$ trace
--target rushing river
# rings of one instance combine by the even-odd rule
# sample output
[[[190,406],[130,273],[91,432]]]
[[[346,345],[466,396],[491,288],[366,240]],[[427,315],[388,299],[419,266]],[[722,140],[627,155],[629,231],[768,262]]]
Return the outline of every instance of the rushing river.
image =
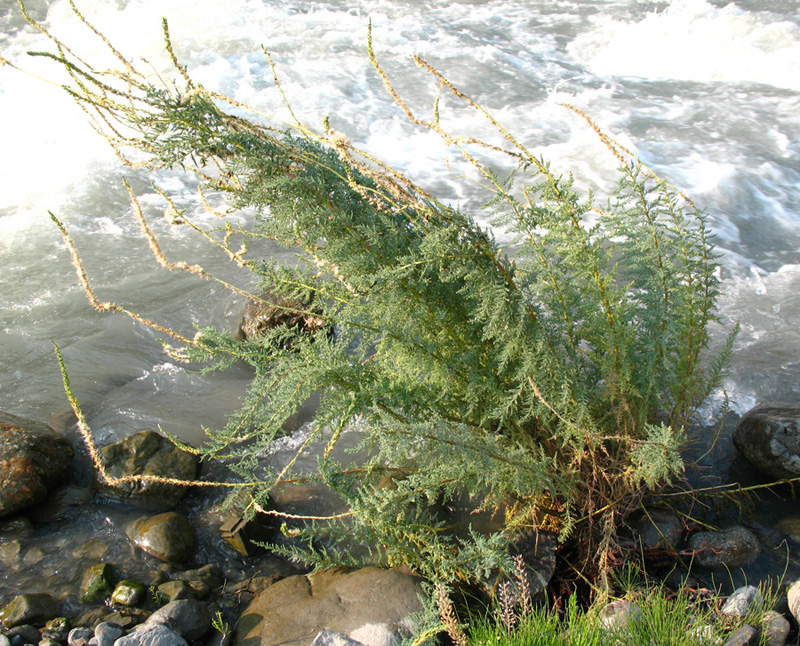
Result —
[[[800,284],[800,14],[796,0],[743,0],[737,3],[701,0],[508,0],[445,2],[402,0],[301,1],[97,0],[79,3],[82,10],[127,56],[146,58],[154,70],[169,69],[161,41],[160,16],[167,16],[178,55],[197,81],[277,117],[288,117],[260,46],[271,51],[296,114],[314,127],[328,114],[334,127],[441,196],[470,208],[478,201],[471,186],[446,167],[447,151],[435,136],[411,126],[384,90],[365,56],[368,19],[372,20],[376,51],[403,93],[419,111],[430,110],[435,87],[409,58],[415,52],[436,66],[559,170],[573,171],[580,185],[604,193],[613,179],[614,161],[582,121],[557,104],[566,101],[584,109],[603,127],[686,192],[706,211],[723,256],[722,327],[738,319],[742,325],[727,386],[735,410],[742,412],[758,401],[800,396]],[[25,55],[26,50],[53,49],[42,34],[25,25],[14,0],[0,0],[0,55],[31,74],[4,67],[0,75],[0,409],[61,425],[69,414],[50,340],[63,349],[76,391],[98,436],[104,440],[157,424],[189,440],[198,440],[203,426],[219,425],[234,406],[248,375],[240,372],[203,379],[166,358],[155,335],[121,316],[97,314],[86,302],[48,209],[61,217],[75,238],[100,299],[113,300],[185,333],[208,323],[233,329],[242,303],[216,285],[161,269],[147,252],[120,179],[127,171],[171,259],[197,262],[244,285],[249,284],[190,231],[168,226],[160,216],[164,207],[147,180],[122,168],[105,142],[89,128],[85,115],[56,87],[40,79],[58,77],[54,64]],[[103,45],[71,17],[67,0],[34,0],[28,10],[91,61],[100,59]],[[194,185],[178,173],[163,173],[157,181],[203,222],[204,210],[193,202]],[[486,132],[480,115],[460,110],[450,121],[458,132]]]

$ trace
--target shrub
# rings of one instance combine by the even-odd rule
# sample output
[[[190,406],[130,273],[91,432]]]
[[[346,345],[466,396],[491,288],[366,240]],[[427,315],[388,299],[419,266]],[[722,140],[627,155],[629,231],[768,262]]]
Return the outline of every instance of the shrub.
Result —
[[[645,494],[681,475],[685,430],[697,408],[720,383],[731,342],[717,357],[705,357],[717,288],[715,257],[703,213],[578,111],[620,163],[619,182],[607,205],[579,195],[571,176],[560,176],[429,64],[415,60],[451,98],[480,113],[505,141],[504,148],[446,130],[436,105],[431,120],[419,119],[397,94],[369,46],[369,55],[387,90],[414,123],[438,134],[477,170],[488,195],[482,214],[516,239],[517,249],[509,256],[470,214],[440,200],[396,171],[359,150],[327,124],[320,134],[297,122],[290,127],[235,115],[247,106],[195,84],[172,53],[165,22],[166,45],[179,73],[177,84],[150,80],[118,53],[119,70],[95,72],[52,35],[59,51],[45,54],[65,66],[74,83],[65,89],[84,107],[124,161],[144,169],[181,168],[202,178],[202,191],[224,192],[232,212],[249,206],[259,213],[249,230],[227,221],[219,235],[194,225],[169,202],[173,216],[195,228],[259,278],[261,288],[293,299],[287,308],[326,323],[315,331],[279,328],[260,338],[239,341],[224,331],[203,329],[173,354],[217,370],[243,360],[255,369],[249,396],[225,428],[209,432],[202,456],[226,460],[243,484],[251,485],[252,509],[265,510],[269,489],[286,478],[311,477],[324,481],[344,499],[348,513],[307,524],[300,532],[310,540],[303,557],[314,562],[347,561],[353,544],[371,545],[374,558],[386,564],[405,562],[437,580],[468,579],[508,561],[503,549],[515,528],[549,529],[577,539],[586,568],[603,571],[618,526]],[[293,463],[271,471],[259,459],[283,433],[286,419],[314,393],[320,400],[311,435],[298,452],[321,440],[326,447],[313,474],[294,474]],[[505,514],[505,528],[493,534],[452,535],[437,509],[467,492],[476,508]],[[236,250],[240,240],[266,239],[298,252],[299,262],[286,266]],[[363,458],[357,465],[340,464],[330,454],[345,428],[357,424]],[[166,260],[152,237],[132,191],[135,210],[162,264],[210,277],[200,268]],[[503,179],[490,166],[499,154],[516,167]],[[91,300],[99,309],[123,309],[94,299],[73,246],[73,256]],[[378,474],[399,474],[390,487],[377,486]]]

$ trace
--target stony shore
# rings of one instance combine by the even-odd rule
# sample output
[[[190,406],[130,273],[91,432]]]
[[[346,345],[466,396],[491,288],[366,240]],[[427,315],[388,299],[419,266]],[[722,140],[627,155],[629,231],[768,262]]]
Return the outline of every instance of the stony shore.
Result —
[[[0,559],[6,571],[0,586],[0,645],[76,646],[218,644],[310,644],[343,646],[353,640],[371,646],[389,646],[414,633],[413,614],[422,609],[418,597],[422,581],[410,574],[374,569],[325,571],[307,575],[285,561],[257,552],[251,538],[268,534],[270,528],[246,523],[232,511],[220,511],[212,494],[195,492],[184,498],[185,488],[155,483],[114,488],[92,480],[84,467],[72,465],[76,447],[43,425],[0,413],[0,470],[4,485],[0,491]],[[777,542],[800,544],[800,517],[787,515],[768,527],[756,520],[747,526],[730,522],[712,531],[689,526],[672,512],[654,509],[631,524],[629,539],[643,547],[646,553],[668,552],[696,568],[683,576],[682,584],[702,588],[708,579],[736,571],[749,572]],[[798,477],[790,469],[800,464],[800,410],[770,405],[745,416],[732,436],[743,456],[755,450],[762,466],[772,454],[780,471],[758,466],[767,476]],[[117,476],[151,474],[192,479],[198,475],[197,459],[151,431],[143,431],[101,451],[107,470]],[[749,643],[765,634],[769,646],[781,646],[795,634],[800,610],[800,583],[789,579],[779,593],[776,611],[764,616],[762,624],[730,637],[728,646]],[[740,586],[720,609],[723,614],[742,617],[760,593],[754,586]],[[543,541],[526,561],[531,568],[536,561],[539,580],[551,576],[553,542]],[[636,611],[612,604],[603,612],[610,627]]]

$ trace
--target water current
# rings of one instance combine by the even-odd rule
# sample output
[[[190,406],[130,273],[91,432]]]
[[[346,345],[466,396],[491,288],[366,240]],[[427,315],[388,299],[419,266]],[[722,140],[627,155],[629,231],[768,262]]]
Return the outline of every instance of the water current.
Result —
[[[411,61],[413,52],[428,60],[561,172],[572,171],[580,188],[607,194],[615,163],[585,124],[557,103],[578,105],[647,164],[685,190],[707,214],[722,258],[719,339],[738,319],[741,327],[726,388],[734,410],[741,413],[759,401],[798,399],[800,381],[800,231],[800,11],[796,0],[464,0],[457,2],[410,0],[227,0],[77,0],[82,11],[125,55],[145,59],[155,72],[168,73],[159,18],[167,16],[178,56],[196,80],[278,118],[289,118],[260,46],[271,52],[296,115],[314,127],[330,114],[332,126],[444,199],[470,210],[480,199],[438,138],[413,127],[383,89],[365,54],[368,19],[372,21],[376,53],[414,109],[430,110],[437,89]],[[169,225],[161,216],[165,206],[146,178],[121,166],[108,146],[88,127],[86,116],[50,80],[59,78],[52,63],[26,56],[27,50],[53,50],[45,36],[25,24],[14,0],[0,0],[0,56],[29,72],[0,67],[0,410],[48,422],[60,431],[73,424],[50,340],[62,347],[75,391],[101,444],[158,425],[192,443],[201,440],[203,427],[220,426],[235,407],[250,375],[242,369],[203,378],[168,359],[156,335],[125,318],[92,311],[76,281],[69,256],[46,212],[56,213],[72,232],[99,298],[116,301],[184,334],[208,324],[235,330],[242,300],[216,285],[159,268],[141,237],[120,177],[129,177],[169,258],[194,262],[246,288],[249,280],[189,231]],[[67,0],[31,0],[28,9],[91,62],[106,60],[102,45],[71,16]],[[201,223],[211,219],[196,202],[193,182],[178,172],[162,172],[155,180]],[[481,134],[486,125],[475,112],[449,114],[454,131]]]

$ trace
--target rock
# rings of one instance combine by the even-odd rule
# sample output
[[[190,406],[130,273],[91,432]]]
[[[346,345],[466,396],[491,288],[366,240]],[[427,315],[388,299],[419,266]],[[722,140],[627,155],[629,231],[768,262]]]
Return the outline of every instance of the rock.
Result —
[[[250,300],[244,310],[239,328],[240,338],[252,339],[280,325],[289,328],[296,328],[313,333],[327,325],[319,315],[321,311],[311,307],[311,300],[303,302],[297,299],[286,298],[276,294],[266,292],[259,295],[259,300]]]
[[[5,519],[0,522],[0,537],[5,539],[10,538],[26,538],[32,533],[34,528],[33,524],[29,518],[22,516]]]
[[[113,570],[111,565],[105,563],[101,563],[90,567],[85,570],[81,582],[80,588],[81,602],[85,604],[100,603],[111,594],[114,588],[112,581],[113,579]]]
[[[91,628],[83,627],[78,627],[72,629],[69,633],[67,642],[69,646],[85,646],[95,633]]]
[[[144,597],[147,590],[145,585],[137,581],[126,579],[118,583],[111,595],[111,603],[115,605],[120,605],[132,607],[138,605]]]
[[[83,613],[74,620],[75,625],[90,627],[93,631],[95,627],[105,620],[108,615],[112,612],[111,609],[106,606],[98,606],[100,607],[93,608]]]
[[[522,556],[523,570],[523,575],[527,581],[527,585],[532,601],[543,594],[555,570],[556,558],[557,536],[553,533],[542,531],[523,531],[511,537],[509,552],[514,556]],[[517,576],[507,578],[497,570],[493,570],[481,584],[484,593],[491,597],[503,581],[508,581],[511,585],[512,599],[518,603],[521,599],[520,581]]]
[[[103,620],[108,623],[117,625],[125,631],[145,621],[150,614],[147,610],[129,607],[124,607],[104,616]]]
[[[40,524],[52,521],[60,518],[72,507],[84,505],[91,501],[94,495],[90,488],[71,485],[67,485],[54,488],[45,501],[33,507],[27,512],[31,519]]]
[[[311,644],[311,646],[363,646],[362,642],[352,639],[346,635],[334,632],[326,629],[319,632]]]
[[[202,638],[210,631],[212,622],[209,612],[205,604],[193,599],[172,601],[152,614],[144,624],[162,624],[181,636],[188,641],[194,641]]]
[[[9,639],[6,635],[0,634],[0,646],[11,646],[11,643]]]
[[[306,575],[291,576],[277,581],[255,597],[239,619],[236,632],[236,645],[243,646],[258,643],[262,646],[307,646],[321,630],[325,629],[344,634],[354,640],[353,634],[369,625],[385,627],[387,631],[375,630],[373,634],[391,635],[391,641],[365,641],[364,633],[359,633],[366,646],[388,646],[412,634],[415,627],[409,615],[423,609],[420,600],[421,582],[419,578],[394,571],[368,567],[353,571],[342,569],[323,570]]]
[[[180,563],[190,560],[197,548],[197,540],[194,529],[185,517],[175,512],[166,512],[153,516],[140,518],[130,524],[126,530],[127,536],[141,549],[164,561],[171,563]]]
[[[753,646],[758,643],[758,631],[750,625],[745,625],[729,634],[724,646]]]
[[[212,589],[220,587],[224,581],[224,575],[221,569],[215,564],[209,564],[195,570],[188,570],[180,573],[179,578],[187,583],[192,588],[195,598],[200,599],[204,599],[210,594]]]
[[[133,631],[122,637],[116,641],[114,646],[188,646],[188,642],[182,637],[164,625],[159,623],[150,624],[146,623],[138,627]]]
[[[158,585],[157,592],[165,598],[169,602],[194,598],[194,589],[186,582],[182,580],[172,580]]]
[[[770,611],[765,614],[761,628],[763,637],[765,642],[765,646],[784,646],[791,628],[789,621],[780,613],[774,611]]]
[[[0,611],[0,620],[6,628],[11,628],[25,624],[42,624],[60,614],[60,602],[47,593],[37,593],[35,594],[24,594],[16,597]]]
[[[790,612],[797,622],[800,624],[800,578],[791,585],[787,591],[787,599]]]
[[[632,525],[635,537],[644,549],[662,549],[667,548],[672,550],[676,549],[680,541],[683,527],[680,518],[672,511],[661,509],[651,509],[643,517]]]
[[[800,517],[788,517],[781,519],[778,523],[778,528],[792,540],[796,542],[800,543]]]
[[[37,644],[41,637],[41,633],[34,626],[25,624],[15,627],[7,632],[7,636],[12,643],[16,642],[24,644]]]
[[[723,568],[740,567],[751,563],[760,555],[760,546],[757,538],[752,532],[741,526],[735,526],[719,531],[699,532],[691,536],[689,540],[689,548],[694,552],[697,563],[703,567],[712,568]]]
[[[0,412],[0,517],[10,515],[31,505],[41,502],[46,497],[47,491],[68,475],[74,452],[72,444],[47,426],[42,424]]]
[[[789,404],[776,403],[758,405],[746,413],[733,432],[733,442],[741,454],[762,473],[776,479],[800,477],[800,407]]]
[[[643,616],[641,608],[637,603],[624,600],[619,600],[608,603],[601,612],[599,618],[600,625],[607,630],[623,630],[632,622],[641,620]]]
[[[144,430],[100,450],[100,456],[109,475],[115,477],[146,475],[166,477],[189,481],[196,479],[199,461],[198,456],[182,450],[154,431]],[[174,508],[187,490],[186,486],[153,482],[129,482],[113,486],[98,481],[98,488],[105,493],[121,499],[125,502],[154,511],[161,511]]]
[[[94,634],[94,638],[89,642],[89,646],[92,646],[93,642],[98,646],[113,646],[118,639],[123,636],[124,630],[115,624],[104,621],[99,624],[95,629]]]
[[[763,598],[759,590],[753,586],[745,586],[737,589],[730,595],[722,607],[720,612],[726,615],[743,618],[754,604],[763,604]]]

